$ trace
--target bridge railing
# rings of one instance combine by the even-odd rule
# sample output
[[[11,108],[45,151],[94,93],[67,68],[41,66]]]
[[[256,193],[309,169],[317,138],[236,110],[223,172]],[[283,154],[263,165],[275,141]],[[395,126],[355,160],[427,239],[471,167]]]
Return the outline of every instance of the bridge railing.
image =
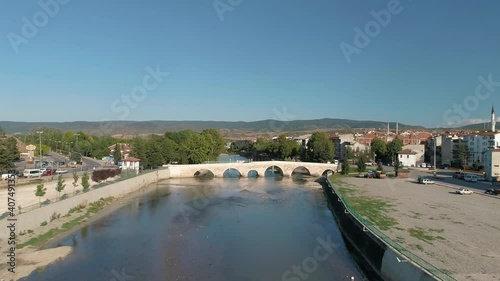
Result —
[[[357,213],[349,204],[342,194],[339,193],[337,189],[334,188],[329,178],[327,178],[327,182],[329,186],[337,195],[341,200],[344,205],[346,210],[372,233],[385,243],[394,249],[398,252],[408,260],[410,260],[433,275],[436,278],[443,281],[457,281],[457,280],[441,270],[431,264],[418,256],[411,251],[397,243],[382,232],[375,226],[369,221]]]

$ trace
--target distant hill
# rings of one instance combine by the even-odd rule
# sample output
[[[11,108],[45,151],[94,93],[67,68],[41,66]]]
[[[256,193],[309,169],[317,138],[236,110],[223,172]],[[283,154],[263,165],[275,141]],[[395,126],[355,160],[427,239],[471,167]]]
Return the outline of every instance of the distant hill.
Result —
[[[290,131],[334,130],[339,129],[387,128],[387,122],[373,121],[362,121],[343,119],[326,119],[285,121],[269,120],[246,122],[212,121],[120,121],[98,122],[22,122],[0,121],[0,125],[8,134],[27,133],[37,128],[44,127],[56,128],[65,131],[71,130],[76,131],[83,131],[97,135],[118,135],[116,134],[131,135],[161,133],[168,131],[179,131],[189,129],[196,131],[200,131],[207,128],[261,132]],[[399,129],[425,129],[424,127],[399,124]],[[395,123],[391,123],[391,129],[395,129]]]

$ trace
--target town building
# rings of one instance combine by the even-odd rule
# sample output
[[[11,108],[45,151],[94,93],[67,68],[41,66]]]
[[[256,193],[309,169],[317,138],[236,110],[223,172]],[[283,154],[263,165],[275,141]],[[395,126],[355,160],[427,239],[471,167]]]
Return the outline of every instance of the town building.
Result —
[[[464,136],[463,141],[467,145],[468,149],[467,165],[472,166],[473,163],[477,162],[484,163],[484,155],[488,150],[493,149],[500,147],[500,133],[494,132],[476,132]]]
[[[417,152],[413,151],[409,149],[404,149],[398,153],[398,159],[400,163],[401,166],[406,167],[416,167],[417,159]]]
[[[484,169],[485,175],[487,180],[492,180],[492,178],[495,178],[500,177],[500,149],[491,149],[484,154],[484,163],[485,171]]]
[[[129,158],[126,158],[121,161],[122,165],[121,166],[122,170],[135,170],[137,174],[138,172],[139,174],[140,164],[141,160],[137,158],[131,157],[127,157]]]
[[[402,148],[402,150],[409,150],[415,152],[416,165],[420,165],[425,162],[424,161],[425,149],[425,145],[423,144],[412,144],[408,145],[404,145]]]
[[[128,158],[132,150],[132,146],[130,144],[124,143],[118,143],[118,147],[120,150],[123,159],[124,158]],[[110,153],[109,155],[113,157],[115,152],[116,144],[108,147]]]
[[[458,166],[460,161],[458,158],[458,154],[459,146],[463,141],[463,137],[456,134],[442,134],[441,137],[441,159],[440,163],[443,165]]]

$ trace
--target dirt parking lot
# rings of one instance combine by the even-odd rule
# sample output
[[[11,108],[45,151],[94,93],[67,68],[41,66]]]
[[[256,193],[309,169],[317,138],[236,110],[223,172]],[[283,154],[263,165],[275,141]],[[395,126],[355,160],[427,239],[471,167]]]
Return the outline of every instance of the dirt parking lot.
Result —
[[[396,224],[384,231],[387,235],[425,260],[459,280],[479,280],[483,281],[500,280],[500,196],[492,197],[477,193],[470,195],[463,195],[455,194],[455,189],[437,185],[425,185],[416,183],[417,174],[412,173],[412,179],[371,179],[347,177],[340,179],[345,182],[343,186],[352,189],[352,196],[375,198],[385,201],[390,204],[384,214],[395,219]]]

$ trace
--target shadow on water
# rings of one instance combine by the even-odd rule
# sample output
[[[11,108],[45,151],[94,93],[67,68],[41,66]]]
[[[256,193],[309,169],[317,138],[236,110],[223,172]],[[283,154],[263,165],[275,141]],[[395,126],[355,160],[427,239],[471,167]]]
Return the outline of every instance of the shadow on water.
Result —
[[[356,262],[365,275],[367,281],[383,281],[377,273],[373,271],[373,270],[361,254],[352,244],[346,237],[344,231],[339,227],[342,238],[345,245],[351,256]],[[326,190],[329,188],[327,181],[325,177],[320,177],[314,181],[322,186],[324,195],[327,199],[328,197]],[[340,223],[335,213],[331,204],[330,200],[327,200],[328,204],[328,207],[338,225]]]

